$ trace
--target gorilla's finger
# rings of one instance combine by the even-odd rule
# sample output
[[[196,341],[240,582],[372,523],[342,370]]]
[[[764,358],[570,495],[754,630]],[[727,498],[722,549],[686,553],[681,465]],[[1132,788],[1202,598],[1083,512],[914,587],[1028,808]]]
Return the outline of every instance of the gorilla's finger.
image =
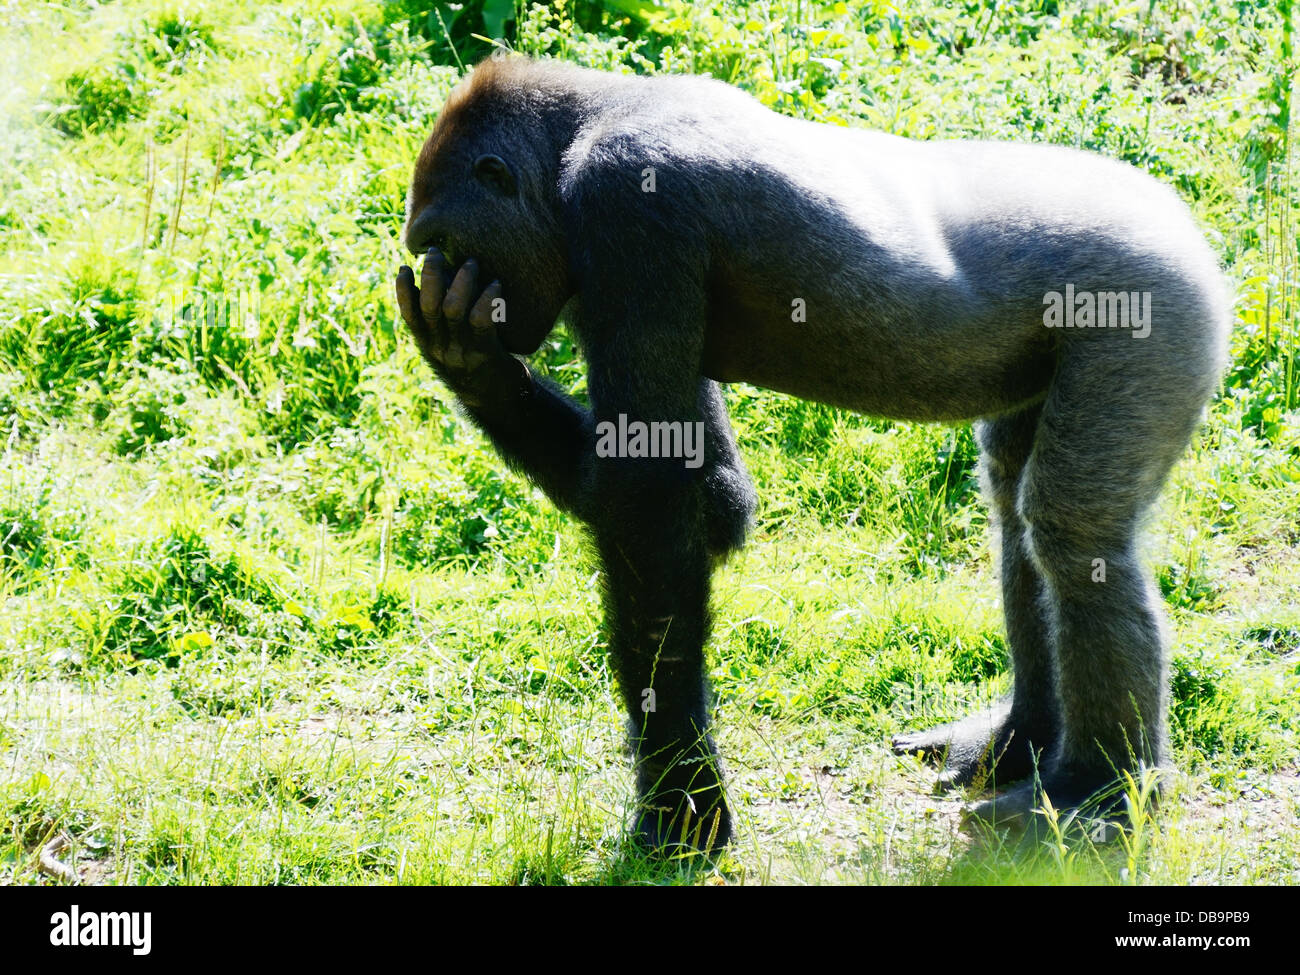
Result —
[[[468,259],[462,266],[447,292],[442,304],[443,313],[449,322],[458,322],[463,319],[471,301],[476,286],[477,274],[477,263],[472,259]]]
[[[494,321],[494,313],[500,306],[496,303],[502,299],[502,287],[500,281],[494,281],[483,291],[478,300],[470,311],[468,321],[474,333],[480,340],[486,336],[495,336],[493,325],[498,323]]]
[[[396,294],[400,313],[420,351],[430,362],[441,361],[442,356],[433,330],[420,310],[421,292],[415,287],[413,270],[403,265],[399,270],[396,281]]]
[[[420,294],[414,283],[414,274],[410,267],[404,265],[399,268],[396,280],[396,295],[399,311],[404,321],[413,334],[422,329],[424,323],[419,310]]]
[[[444,287],[442,274],[444,261],[443,255],[435,248],[431,248],[427,253],[422,266],[420,292],[420,308],[425,318],[431,323],[435,322],[438,316],[439,308],[442,303]]]

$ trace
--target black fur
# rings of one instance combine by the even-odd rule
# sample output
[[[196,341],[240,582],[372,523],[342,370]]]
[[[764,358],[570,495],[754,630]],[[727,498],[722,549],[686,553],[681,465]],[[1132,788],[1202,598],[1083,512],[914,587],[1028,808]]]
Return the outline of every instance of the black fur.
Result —
[[[1016,679],[1011,700],[991,714],[895,740],[895,748],[944,758],[943,785],[979,784],[995,762],[999,782],[1041,773],[1042,787],[1074,806],[1125,769],[1166,764],[1166,671],[1159,597],[1135,555],[1136,525],[1194,430],[1222,366],[1228,326],[1227,296],[1215,261],[1182,204],[1166,189],[1134,169],[1089,154],[1051,147],[980,143],[924,143],[782,118],[724,84],[695,78],[634,79],[513,58],[480,66],[451,98],[419,158],[408,202],[407,246],[438,264],[416,291],[409,269],[399,275],[398,300],[422,350],[506,459],[592,529],[606,577],[610,653],[633,725],[642,836],[656,847],[683,837],[697,847],[724,844],[731,830],[708,721],[704,663],[711,561],[741,545],[756,505],[714,381],[746,381],[859,411],[910,420],[977,420],[987,488],[1001,535],[1002,584]],[[1150,292],[1148,331],[1045,328],[1045,294],[1069,287],[1083,291]],[[598,425],[625,419],[705,424],[704,463],[693,467],[676,458],[597,456]],[[565,305],[589,364],[590,411],[539,380],[508,355],[534,352]],[[509,306],[504,324],[487,325],[485,297],[468,312],[478,281],[495,279]],[[1025,820],[1037,795],[1021,789],[986,818]],[[471,261],[446,294],[439,250]]]

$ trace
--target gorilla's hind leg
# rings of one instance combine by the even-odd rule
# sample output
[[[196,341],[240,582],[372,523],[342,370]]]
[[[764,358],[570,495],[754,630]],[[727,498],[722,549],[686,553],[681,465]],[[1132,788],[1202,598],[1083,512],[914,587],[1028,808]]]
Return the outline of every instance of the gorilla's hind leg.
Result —
[[[1033,826],[1045,793],[1056,810],[1082,809],[1109,821],[1121,818],[1124,806],[1117,786],[1125,776],[1168,764],[1166,635],[1160,594],[1138,554],[1138,525],[1195,428],[1214,381],[1215,362],[1204,347],[1215,338],[1189,326],[1168,325],[1170,348],[1089,336],[1086,344],[1066,351],[1045,404],[1033,450],[1022,476],[1018,505],[1033,563],[1044,582],[1044,605],[1054,638],[1057,692],[1061,705],[1061,733],[1043,759],[1039,780],[1023,784],[971,810],[975,817],[996,823]]]
[[[1006,627],[1013,661],[1014,690],[1010,698],[991,709],[960,720],[923,731],[899,735],[893,741],[895,752],[920,754],[944,764],[936,786],[942,790],[986,782],[1010,782],[1033,775],[1038,754],[1054,745],[1059,729],[1059,706],[1056,695],[1052,639],[1042,605],[1043,582],[1030,557],[1025,526],[1016,509],[1017,493],[1042,412],[1038,404],[1022,411],[982,422],[975,428],[981,451],[983,482],[1000,534],[1000,570]]]

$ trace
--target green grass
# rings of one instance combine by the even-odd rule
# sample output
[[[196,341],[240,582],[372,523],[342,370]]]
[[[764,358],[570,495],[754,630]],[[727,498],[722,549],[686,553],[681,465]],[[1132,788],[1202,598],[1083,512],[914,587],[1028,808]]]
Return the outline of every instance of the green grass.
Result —
[[[1020,0],[1004,4],[618,3],[533,7],[471,1],[458,12],[414,2],[9,4],[0,34],[0,764],[0,882],[49,883],[35,855],[55,835],[71,841],[65,857],[88,882],[121,883],[1300,883],[1300,769],[1300,389],[1296,374],[1297,195],[1290,120],[1294,67],[1290,3],[1091,5]],[[753,543],[717,576],[711,678],[740,839],[715,865],[646,862],[624,843],[631,787],[605,654],[595,565],[579,530],[494,458],[400,334],[390,292],[409,167],[459,69],[504,33],[517,49],[616,70],[713,72],[784,112],[911,135],[1049,141],[1093,148],[1141,166],[1175,186],[1196,211],[1238,290],[1232,371],[1148,526],[1148,557],[1166,598],[1174,641],[1171,719],[1179,776],[1168,799],[1121,844],[1067,838],[1015,849],[958,830],[961,799],[931,796],[932,771],[888,753],[891,732],[963,714],[1007,689],[1007,654],[969,430],[884,423],[742,386],[727,390],[730,412],[762,501]],[[561,329],[539,355],[553,379],[581,393],[583,370]]]

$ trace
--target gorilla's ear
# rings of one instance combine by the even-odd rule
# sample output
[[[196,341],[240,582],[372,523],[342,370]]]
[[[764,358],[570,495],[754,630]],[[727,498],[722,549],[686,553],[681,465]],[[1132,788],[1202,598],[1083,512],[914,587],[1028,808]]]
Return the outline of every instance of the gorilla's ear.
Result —
[[[485,185],[506,196],[513,196],[516,191],[516,181],[510,166],[500,157],[493,154],[486,154],[478,157],[474,162],[473,171],[475,178]]]

